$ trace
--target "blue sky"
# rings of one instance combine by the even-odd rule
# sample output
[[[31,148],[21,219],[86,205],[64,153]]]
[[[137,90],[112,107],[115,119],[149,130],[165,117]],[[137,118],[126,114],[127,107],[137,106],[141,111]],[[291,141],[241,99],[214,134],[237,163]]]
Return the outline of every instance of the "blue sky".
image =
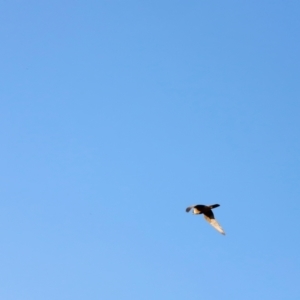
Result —
[[[0,260],[0,298],[6,300],[149,299],[252,299],[299,299],[300,254],[299,228],[300,146],[299,138],[300,118],[299,58],[300,6],[298,1],[12,1],[0,2],[1,73],[0,104],[1,177],[0,186],[1,205],[0,214],[1,253]],[[207,204],[220,203],[214,214],[228,235],[222,236],[200,217],[185,213],[185,207],[196,203]]]

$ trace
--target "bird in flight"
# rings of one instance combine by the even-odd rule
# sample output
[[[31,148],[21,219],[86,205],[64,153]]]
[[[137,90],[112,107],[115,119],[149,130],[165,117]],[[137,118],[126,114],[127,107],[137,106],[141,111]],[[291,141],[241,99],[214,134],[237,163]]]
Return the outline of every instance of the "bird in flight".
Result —
[[[193,205],[186,208],[186,212],[189,212],[192,208],[193,210],[193,214],[203,214],[205,219],[218,231],[222,234],[225,235],[225,233],[222,227],[221,226],[214,217],[212,210],[213,209],[220,206],[219,204],[216,204],[212,205],[207,205],[209,206],[203,205]]]

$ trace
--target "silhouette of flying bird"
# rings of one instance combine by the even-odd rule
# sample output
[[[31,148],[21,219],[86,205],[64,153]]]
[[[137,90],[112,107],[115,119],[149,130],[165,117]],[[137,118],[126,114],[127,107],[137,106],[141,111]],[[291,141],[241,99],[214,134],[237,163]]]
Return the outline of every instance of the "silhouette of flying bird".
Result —
[[[213,209],[220,206],[219,204],[216,204],[212,205],[208,205],[210,206],[202,205],[193,205],[186,208],[186,212],[189,212],[192,208],[193,210],[193,214],[203,214],[205,219],[218,231],[222,234],[225,235],[225,233],[223,229],[220,224],[219,224],[215,218],[213,213],[212,210]]]

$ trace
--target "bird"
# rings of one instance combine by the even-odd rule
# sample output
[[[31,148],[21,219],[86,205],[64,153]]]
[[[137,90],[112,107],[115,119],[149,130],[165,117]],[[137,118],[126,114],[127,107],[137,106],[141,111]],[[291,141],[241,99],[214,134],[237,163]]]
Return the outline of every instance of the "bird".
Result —
[[[189,212],[192,208],[193,210],[193,214],[203,214],[206,221],[207,221],[219,232],[224,235],[225,235],[225,232],[221,226],[217,221],[215,218],[213,213],[212,210],[213,209],[220,206],[219,204],[208,205],[204,205],[198,204],[196,205],[192,205],[186,208],[186,212]]]

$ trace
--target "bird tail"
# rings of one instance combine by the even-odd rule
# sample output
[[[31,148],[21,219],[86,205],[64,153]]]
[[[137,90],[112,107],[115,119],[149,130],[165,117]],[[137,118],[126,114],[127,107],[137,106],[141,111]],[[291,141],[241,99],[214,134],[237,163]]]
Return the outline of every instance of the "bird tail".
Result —
[[[219,204],[216,204],[208,206],[212,209],[216,208],[220,206]]]
[[[189,212],[193,207],[194,209],[194,206],[190,206],[186,208],[186,212]]]

